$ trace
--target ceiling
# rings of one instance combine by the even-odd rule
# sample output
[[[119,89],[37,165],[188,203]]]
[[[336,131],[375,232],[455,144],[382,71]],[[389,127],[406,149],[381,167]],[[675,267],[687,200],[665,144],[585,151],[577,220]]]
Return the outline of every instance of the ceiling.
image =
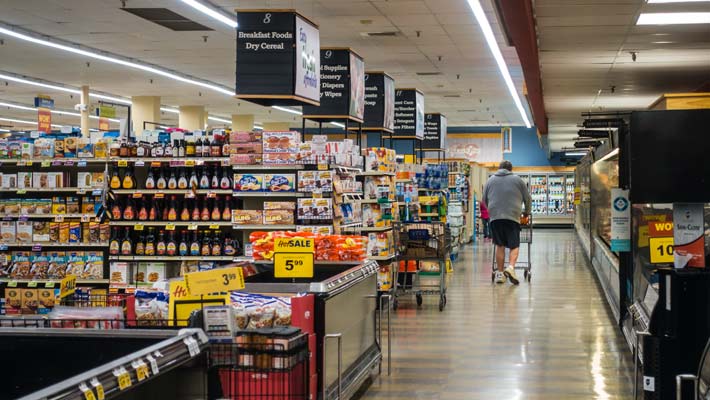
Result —
[[[710,80],[710,24],[690,25],[636,26],[636,20],[641,12],[653,12],[710,11],[710,3],[647,4],[645,0],[534,0],[539,43],[544,99],[549,122],[549,143],[553,150],[571,146],[581,120],[580,113],[588,111],[645,110],[663,93],[693,91]],[[636,61],[632,60],[631,52],[636,52]]]
[[[320,24],[321,46],[350,46],[363,56],[368,70],[383,70],[393,76],[397,87],[416,87],[425,93],[426,112],[439,112],[447,115],[450,126],[522,125],[522,120],[508,92],[466,0],[344,0],[242,1],[212,0],[214,4],[226,10],[258,8],[293,8]],[[212,29],[206,32],[196,31],[176,32],[121,10],[121,0],[0,0],[0,21],[39,33],[161,66],[230,88],[234,87],[235,55],[235,34],[229,27],[198,12],[178,0],[126,0],[126,7],[164,7]],[[124,67],[6,37],[0,48],[0,70],[75,86],[88,85],[93,89],[120,96],[159,95],[164,106],[204,105],[210,113],[228,118],[232,114],[254,114],[257,122],[289,122],[301,124],[298,116],[236,100],[222,94]],[[57,108],[72,110],[78,99],[67,94],[11,82],[6,85],[0,79],[0,100],[29,104],[39,92],[55,97]],[[517,88],[522,92],[523,76],[514,48],[507,47],[489,0],[483,3]],[[0,116],[35,120],[32,112],[0,108]],[[396,37],[367,37],[364,32],[397,32]],[[54,116],[56,123],[78,124],[78,118]],[[164,113],[163,123],[176,123],[176,115]],[[417,72],[440,72],[433,76],[418,76]]]

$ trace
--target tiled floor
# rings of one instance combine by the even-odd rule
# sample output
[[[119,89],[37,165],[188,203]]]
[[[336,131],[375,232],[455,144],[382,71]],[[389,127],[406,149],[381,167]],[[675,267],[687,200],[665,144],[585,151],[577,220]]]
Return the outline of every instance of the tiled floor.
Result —
[[[490,266],[492,254],[491,244],[468,245],[461,259],[454,264],[455,272],[449,276],[448,305],[443,312],[438,312],[437,297],[425,297],[424,305],[418,309],[412,297],[401,297],[399,310],[393,313],[392,330],[392,375],[387,377],[385,364],[382,376],[376,379],[361,399],[546,399],[630,399],[632,391],[632,358],[621,335],[610,319],[603,296],[571,230],[551,231],[537,230],[532,248],[532,283],[523,282],[517,287],[508,284],[495,286],[491,283]]]

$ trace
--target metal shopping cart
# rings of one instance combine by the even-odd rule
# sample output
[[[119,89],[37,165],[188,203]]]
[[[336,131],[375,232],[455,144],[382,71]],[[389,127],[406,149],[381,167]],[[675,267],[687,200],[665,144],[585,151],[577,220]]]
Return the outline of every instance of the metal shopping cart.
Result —
[[[514,267],[517,270],[524,270],[524,277],[529,283],[531,280],[531,269],[532,265],[531,260],[531,248],[533,236],[533,228],[532,217],[531,215],[526,218],[521,218],[520,245],[526,247],[526,259],[521,261],[520,258]],[[497,267],[495,253],[495,247],[494,249],[492,259],[492,263],[491,278],[492,282],[495,281],[495,274]]]
[[[393,307],[397,309],[399,296],[414,292],[418,306],[422,305],[424,295],[439,296],[439,310],[443,311],[447,301],[446,294],[446,262],[451,249],[451,232],[445,222],[401,222],[395,224],[394,235],[395,242],[398,247],[399,259],[397,263]],[[438,270],[428,271],[422,269],[422,263],[427,261],[438,263]],[[438,278],[436,283],[423,282],[421,277],[429,275]],[[417,265],[412,272],[408,268],[410,260]]]

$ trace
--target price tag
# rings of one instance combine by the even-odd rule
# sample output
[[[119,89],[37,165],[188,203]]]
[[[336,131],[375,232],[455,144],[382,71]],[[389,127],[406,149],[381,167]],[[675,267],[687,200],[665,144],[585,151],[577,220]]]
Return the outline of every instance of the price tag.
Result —
[[[56,161],[52,161],[52,166],[62,166],[63,164],[63,162],[59,160],[54,160]]]
[[[166,195],[162,192],[157,192],[156,194],[155,192],[154,198],[157,199],[163,199],[165,196]]]
[[[24,165],[27,166],[32,166],[33,164],[33,162],[31,161],[26,161]]]
[[[41,167],[46,168],[46,167],[50,167],[51,165],[51,161],[49,160],[44,160],[42,161],[41,162]]]
[[[313,198],[322,198],[323,196],[324,195],[320,192],[313,192],[312,195]]]
[[[150,364],[153,375],[155,375],[159,374],[159,369],[157,361],[152,355],[147,355],[146,358]]]
[[[105,395],[104,391],[103,386],[98,380],[97,378],[92,378],[90,382],[91,384],[94,388],[96,392],[97,398],[97,400],[103,400],[105,399]]]
[[[174,223],[173,223],[166,224],[165,229],[165,230],[170,231],[174,231],[175,229],[175,225]]]
[[[673,237],[661,237],[657,238],[649,238],[650,263],[655,264],[673,263],[674,261],[673,251],[674,239]]]
[[[64,215],[55,215],[54,220],[56,222],[63,222],[64,220]]]
[[[70,167],[74,165],[74,161],[72,160],[66,160],[64,163],[64,165]]]
[[[29,215],[20,215],[18,219],[20,220],[18,221],[27,221],[29,217],[27,216]]]
[[[142,198],[143,195],[142,192],[134,192],[132,195],[133,198]]]
[[[319,171],[326,170],[328,169],[328,165],[326,164],[318,164],[318,169]]]
[[[185,193],[185,198],[195,198],[195,193],[192,191]]]
[[[17,281],[9,281],[7,285],[9,287],[17,287],[18,283]]]
[[[274,277],[279,278],[312,278],[314,269],[314,258],[313,253],[274,253]]]
[[[78,189],[77,191],[77,195],[78,194],[82,195],[86,193],[86,190],[84,189]]]
[[[137,381],[141,382],[146,379],[150,376],[150,372],[147,366],[142,360],[139,359],[134,361],[131,364],[134,369],[136,373]]]
[[[220,268],[206,271],[190,273],[185,274],[185,280],[189,295],[193,296],[198,295],[205,295],[213,293],[225,292],[239,290],[244,288],[244,281],[243,272],[241,267],[233,267],[231,268]]]
[[[46,287],[44,288],[54,288],[55,284],[55,282],[53,281],[49,281],[47,282],[46,282],[44,286]]]
[[[209,229],[220,229],[220,226],[216,224],[211,224],[213,225],[209,225]]]
[[[145,162],[141,160],[142,161],[137,161],[133,164],[136,166],[140,166],[141,167],[145,165]]]
[[[196,224],[189,224],[187,227],[188,230],[196,230],[198,229],[198,225]]]
[[[195,165],[195,160],[185,160],[184,165],[188,167],[196,166]]]
[[[144,225],[142,224],[135,224],[134,226],[134,230],[137,231],[143,231],[144,229]]]
[[[42,251],[42,245],[38,244],[34,244],[32,247],[32,251],[34,252],[38,252]]]
[[[30,288],[34,288],[38,286],[38,282],[36,281],[32,281],[28,282],[27,286]]]
[[[212,191],[211,191],[207,193],[207,198],[216,198],[216,193]]]
[[[199,166],[203,166],[205,164],[205,160],[200,159],[195,161],[195,165]]]
[[[132,386],[132,381],[129,373],[125,369],[124,367],[120,367],[113,370],[113,375],[116,376],[119,388],[119,390],[123,390],[131,386]]]
[[[85,160],[80,160],[77,165],[79,166],[77,167],[86,167],[87,165],[87,161]]]
[[[18,194],[26,194],[27,192],[27,190],[25,189],[19,189],[15,192]]]
[[[118,167],[127,167],[128,165],[128,164],[127,160],[118,160]]]
[[[8,250],[8,245],[6,244],[0,244],[0,251],[1,249],[3,251]]]
[[[161,167],[161,162],[152,161],[150,165],[153,168],[157,168]]]
[[[90,215],[86,214],[85,214],[81,216],[81,222],[90,222]]]
[[[222,160],[221,161],[221,166],[229,166],[230,164],[230,163],[229,159],[224,159]]]
[[[85,383],[81,383],[79,386],[79,390],[83,393],[84,397],[85,400],[97,400],[96,397],[93,392]]]
[[[98,196],[102,195],[103,191],[102,189],[95,189],[92,191],[92,195],[94,196]]]

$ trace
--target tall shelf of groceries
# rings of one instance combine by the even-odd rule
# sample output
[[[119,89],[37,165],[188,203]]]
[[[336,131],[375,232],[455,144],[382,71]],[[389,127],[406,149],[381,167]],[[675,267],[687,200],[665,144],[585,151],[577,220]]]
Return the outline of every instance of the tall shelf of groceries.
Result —
[[[468,218],[471,199],[470,174],[471,168],[468,163],[460,161],[447,161],[449,173],[448,181],[449,199],[447,221],[451,231],[452,244],[451,255],[451,260],[454,261],[458,258],[459,251],[461,246],[469,241],[472,234],[469,230]]]
[[[515,174],[521,177],[528,186],[532,200],[532,213],[534,218],[535,224],[555,224],[567,225],[573,223],[574,201],[574,174],[563,172],[522,172],[514,171]]]
[[[394,287],[397,254],[392,229],[401,216],[419,219],[421,196],[414,173],[398,170],[394,150],[379,148],[361,149],[350,140],[331,141],[323,134],[304,141],[299,132],[232,132],[224,129],[205,132],[171,129],[145,132],[128,140],[96,134],[84,139],[77,133],[44,135],[35,139],[20,138],[0,140],[0,207],[4,212],[0,227],[0,327],[88,327],[105,329],[106,346],[122,340],[113,331],[146,328],[167,331],[193,325],[198,319],[211,343],[239,338],[244,329],[274,328],[278,335],[303,335],[309,351],[316,355],[304,376],[309,393],[338,391],[338,375],[359,377],[382,361],[382,321],[375,325],[375,310],[389,308],[382,303]],[[312,241],[314,265],[310,276],[287,278],[275,276],[274,243],[281,238],[293,242]],[[185,276],[240,267],[245,289],[238,291],[193,295]],[[326,335],[351,329],[358,334],[343,333],[341,345],[360,349],[345,355],[339,366],[337,346]],[[207,345],[199,340],[189,351],[192,358]],[[438,206],[424,206],[423,211],[443,217]],[[354,323],[326,316],[338,314],[353,316]],[[347,381],[345,390],[355,390],[360,378]],[[225,280],[238,278],[230,272]]]

